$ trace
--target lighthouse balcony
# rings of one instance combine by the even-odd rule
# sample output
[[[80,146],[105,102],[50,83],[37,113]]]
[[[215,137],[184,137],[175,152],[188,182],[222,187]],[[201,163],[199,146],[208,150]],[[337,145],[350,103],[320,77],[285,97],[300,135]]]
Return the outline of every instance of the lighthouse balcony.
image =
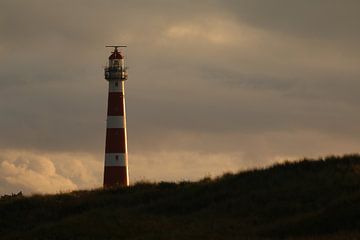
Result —
[[[105,79],[108,80],[127,80],[127,76],[128,76],[126,69],[123,69],[115,67],[109,67],[105,68]]]

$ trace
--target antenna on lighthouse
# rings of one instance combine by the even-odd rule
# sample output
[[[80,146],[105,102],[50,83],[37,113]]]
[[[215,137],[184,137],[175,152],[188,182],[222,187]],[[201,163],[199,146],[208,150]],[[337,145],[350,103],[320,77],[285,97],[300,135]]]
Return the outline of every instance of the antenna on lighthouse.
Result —
[[[104,47],[110,47],[115,48],[115,50],[116,52],[118,48],[124,48],[128,46],[125,45],[109,45]]]

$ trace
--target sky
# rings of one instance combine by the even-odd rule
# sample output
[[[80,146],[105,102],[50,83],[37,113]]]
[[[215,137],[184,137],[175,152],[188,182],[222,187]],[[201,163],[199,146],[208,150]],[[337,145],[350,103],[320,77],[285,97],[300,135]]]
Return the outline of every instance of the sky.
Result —
[[[262,167],[289,160],[360,152],[360,142],[360,67],[360,0],[314,0],[310,1],[290,0],[150,0],[71,0],[0,0],[0,194],[22,191],[26,193],[55,193],[77,189],[90,189],[102,186],[106,126],[107,84],[103,77],[103,70],[110,52],[104,45],[115,44],[128,45],[125,54],[130,76],[126,84],[126,100],[130,181],[172,181],[195,180],[208,176],[215,177],[227,172],[235,172]]]

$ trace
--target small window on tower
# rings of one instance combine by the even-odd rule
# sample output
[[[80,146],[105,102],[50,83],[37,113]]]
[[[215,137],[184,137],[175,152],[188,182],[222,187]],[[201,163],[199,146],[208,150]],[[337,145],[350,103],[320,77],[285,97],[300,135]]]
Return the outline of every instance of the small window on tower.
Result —
[[[115,87],[118,87],[118,82],[116,80],[115,84]]]
[[[115,155],[115,159],[118,160],[119,159],[118,155]]]

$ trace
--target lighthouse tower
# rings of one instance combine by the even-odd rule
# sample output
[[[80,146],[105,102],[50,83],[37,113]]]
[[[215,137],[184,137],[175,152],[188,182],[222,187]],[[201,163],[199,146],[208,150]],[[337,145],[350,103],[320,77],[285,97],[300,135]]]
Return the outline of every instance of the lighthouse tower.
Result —
[[[106,134],[105,157],[104,179],[103,186],[106,188],[120,186],[129,186],[128,164],[127,141],[126,121],[125,102],[125,90],[124,85],[127,75],[123,54],[118,49],[118,48],[127,46],[105,46],[108,47],[113,47],[114,50],[109,57],[108,64],[105,68],[105,78],[108,82],[109,87],[108,94],[108,104],[107,115]]]

